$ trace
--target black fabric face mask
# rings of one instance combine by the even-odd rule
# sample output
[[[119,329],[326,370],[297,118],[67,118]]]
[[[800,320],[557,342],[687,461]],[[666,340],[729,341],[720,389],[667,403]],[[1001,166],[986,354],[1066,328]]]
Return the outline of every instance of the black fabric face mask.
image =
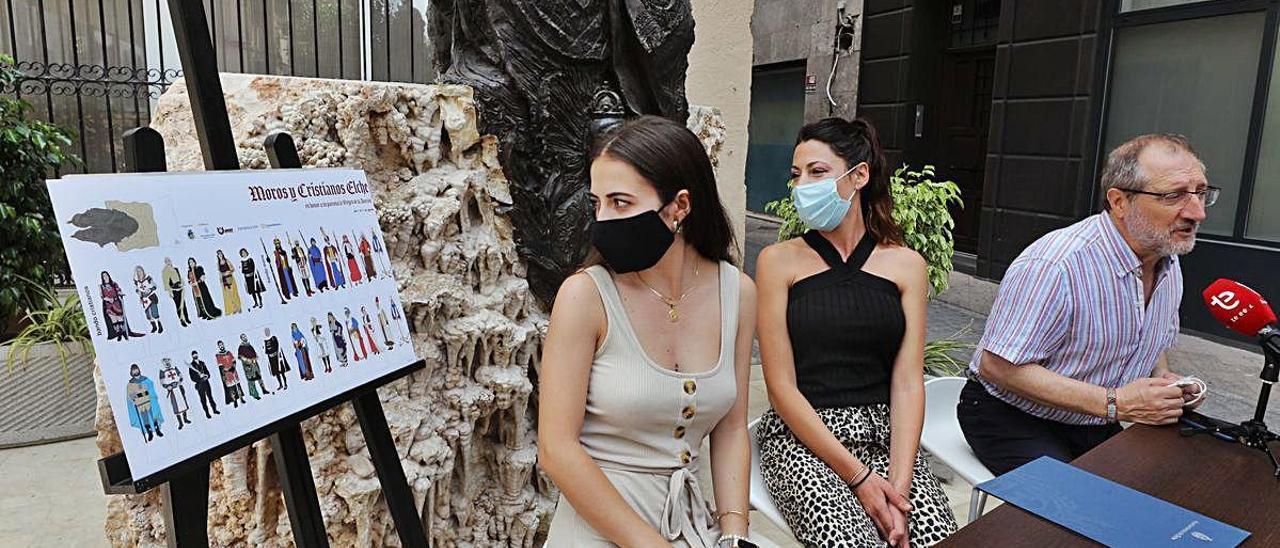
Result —
[[[595,222],[591,230],[591,241],[612,270],[617,273],[628,273],[648,269],[657,263],[674,242],[675,236],[656,211],[648,211],[641,214],[626,218]]]

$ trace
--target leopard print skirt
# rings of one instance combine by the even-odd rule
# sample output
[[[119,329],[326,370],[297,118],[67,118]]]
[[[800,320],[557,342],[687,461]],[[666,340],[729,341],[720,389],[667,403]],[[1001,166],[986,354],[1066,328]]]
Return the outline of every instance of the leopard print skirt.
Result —
[[[764,414],[758,428],[762,473],[771,496],[799,541],[811,547],[886,547],[871,517],[864,511],[852,489],[829,467],[796,438],[784,422],[772,409]],[[867,406],[817,409],[817,413],[825,425],[846,448],[876,473],[887,478],[889,462],[889,408],[885,403]],[[923,456],[917,452],[912,479],[910,498],[913,510],[909,515],[909,536],[911,546],[931,546],[943,540],[958,528],[946,496]]]

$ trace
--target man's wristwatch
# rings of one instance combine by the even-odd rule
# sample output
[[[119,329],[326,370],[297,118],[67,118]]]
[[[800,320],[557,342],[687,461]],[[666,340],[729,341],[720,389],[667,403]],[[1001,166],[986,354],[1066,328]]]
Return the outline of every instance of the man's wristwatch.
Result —
[[[1118,421],[1117,416],[1117,403],[1116,388],[1107,387],[1106,392],[1107,405],[1106,412],[1106,418],[1110,423],[1114,423]]]

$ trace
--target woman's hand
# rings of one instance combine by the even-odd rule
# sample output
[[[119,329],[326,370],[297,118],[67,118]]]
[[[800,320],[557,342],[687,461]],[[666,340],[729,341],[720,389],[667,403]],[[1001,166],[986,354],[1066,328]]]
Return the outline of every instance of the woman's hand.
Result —
[[[909,471],[903,474],[896,474],[890,471],[888,481],[895,491],[903,497],[910,505],[911,493],[911,489],[912,473]],[[910,513],[913,509],[909,507],[905,512]]]
[[[910,511],[910,504],[887,480],[871,471],[868,477],[855,489],[855,493],[863,507],[890,546],[906,546],[908,538],[906,513]]]

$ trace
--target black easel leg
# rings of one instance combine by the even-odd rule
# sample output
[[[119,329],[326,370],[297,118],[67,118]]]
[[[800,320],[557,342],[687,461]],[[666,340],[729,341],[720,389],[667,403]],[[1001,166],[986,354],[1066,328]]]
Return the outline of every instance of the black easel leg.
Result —
[[[306,548],[314,547],[327,548],[329,545],[307,454],[302,432],[298,424],[283,429],[271,436],[272,451],[290,520],[296,546]]]
[[[237,152],[228,117],[207,19],[203,2],[188,0],[168,0],[175,38],[193,113],[193,119],[206,170],[234,170],[240,168]]]
[[[392,439],[383,409],[375,390],[352,400],[373,463],[402,545],[406,548],[426,548],[427,541],[421,520],[400,461],[400,457]]]
[[[208,528],[208,512],[209,470],[207,466],[202,466],[191,472],[169,479],[164,485],[165,509],[165,520],[168,546],[174,548],[209,547]]]

